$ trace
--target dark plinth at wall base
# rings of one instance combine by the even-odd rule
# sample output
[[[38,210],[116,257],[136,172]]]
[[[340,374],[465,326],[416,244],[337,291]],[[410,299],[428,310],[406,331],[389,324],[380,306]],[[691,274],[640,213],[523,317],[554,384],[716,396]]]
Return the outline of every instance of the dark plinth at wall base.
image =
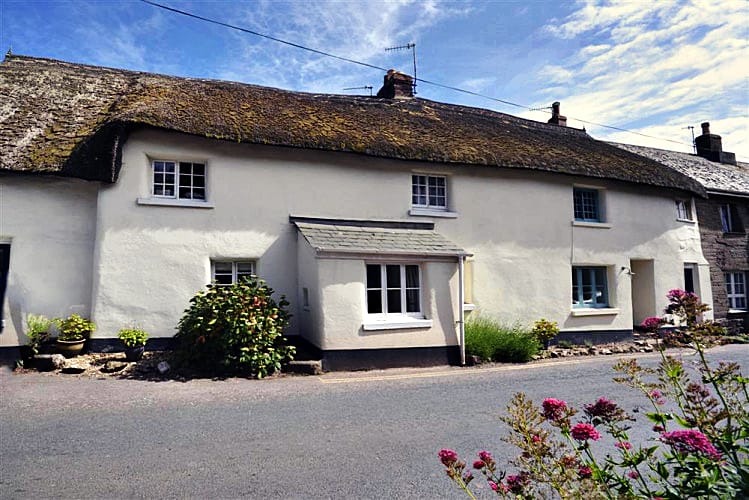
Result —
[[[17,360],[21,359],[21,352],[19,346],[4,346],[0,348],[0,366],[6,365],[7,366],[13,366]]]
[[[633,330],[605,330],[583,331],[568,331],[560,332],[555,338],[550,341],[551,346],[559,343],[559,341],[567,341],[573,344],[581,345],[586,342],[590,342],[595,345],[616,342],[625,342],[634,340]]]
[[[124,352],[124,346],[120,340],[116,338],[95,338],[87,340],[86,347],[86,352]],[[170,350],[174,348],[174,338],[170,337],[159,337],[157,338],[148,338],[145,349],[147,351]]]
[[[425,347],[403,348],[351,350],[325,350],[321,352],[323,371],[342,371],[410,367],[423,367],[445,365],[458,365],[460,361],[460,351],[458,346],[444,346],[440,347]]]

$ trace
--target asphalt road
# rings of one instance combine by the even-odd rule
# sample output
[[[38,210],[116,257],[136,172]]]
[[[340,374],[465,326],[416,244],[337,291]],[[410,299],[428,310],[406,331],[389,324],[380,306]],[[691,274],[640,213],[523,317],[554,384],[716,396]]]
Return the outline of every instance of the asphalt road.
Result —
[[[629,411],[644,403],[637,393],[612,383],[614,357],[597,357],[556,363],[486,368],[449,368],[330,374],[320,377],[289,377],[260,381],[236,379],[222,381],[152,382],[129,380],[103,380],[65,376],[0,374],[0,498],[464,498],[447,480],[436,456],[441,447],[451,447],[471,461],[478,450],[489,449],[505,460],[514,452],[499,439],[504,432],[497,418],[514,392],[523,390],[537,401],[549,396],[564,399],[578,407],[604,395],[614,399]],[[739,361],[745,374],[749,371],[749,346],[726,346],[709,351],[713,360]],[[642,364],[655,364],[658,355],[640,356]]]

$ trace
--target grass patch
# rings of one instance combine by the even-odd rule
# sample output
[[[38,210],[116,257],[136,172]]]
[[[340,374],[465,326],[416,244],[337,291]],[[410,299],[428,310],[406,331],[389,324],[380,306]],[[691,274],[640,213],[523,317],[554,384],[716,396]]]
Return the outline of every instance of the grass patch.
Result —
[[[466,354],[478,357],[484,361],[523,362],[530,361],[540,348],[540,344],[531,331],[518,325],[507,326],[503,325],[492,319],[478,316],[470,319],[465,324],[465,332]]]

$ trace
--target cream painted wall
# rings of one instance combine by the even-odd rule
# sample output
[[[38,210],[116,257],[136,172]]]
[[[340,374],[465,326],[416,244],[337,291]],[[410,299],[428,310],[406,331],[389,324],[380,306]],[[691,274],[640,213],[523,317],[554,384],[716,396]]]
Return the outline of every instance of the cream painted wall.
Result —
[[[456,311],[454,306],[457,302],[457,262],[409,261],[405,263],[420,264],[423,285],[422,308],[425,318],[432,320],[432,327],[390,330],[364,330],[362,326],[366,314],[365,295],[366,263],[384,262],[373,257],[362,260],[325,258],[317,260],[320,289],[322,297],[320,310],[324,311],[322,330],[325,334],[316,345],[324,350],[341,349],[361,349],[444,346],[457,344]]]
[[[210,280],[210,258],[257,259],[257,271],[292,302],[292,334],[299,333],[299,320],[306,317],[299,307],[300,286],[296,267],[309,263],[309,256],[297,256],[297,233],[288,220],[289,214],[334,217],[426,220],[409,216],[412,171],[449,175],[449,207],[459,214],[455,219],[434,218],[438,231],[476,256],[473,260],[473,299],[482,314],[528,324],[541,317],[558,321],[564,330],[628,330],[633,326],[630,277],[620,271],[634,259],[653,259],[657,308],[664,308],[666,290],[683,286],[683,262],[704,263],[696,225],[676,221],[674,200],[666,193],[644,187],[604,181],[591,184],[606,189],[605,201],[610,229],[572,226],[572,185],[579,180],[590,186],[591,181],[541,172],[483,167],[440,166],[352,155],[228,143],[157,131],[133,132],[125,146],[120,180],[99,192],[94,273],[94,318],[99,324],[98,336],[111,337],[124,325],[137,324],[151,331],[154,336],[170,336],[192,294]],[[363,318],[363,266],[362,261],[318,260],[317,276],[303,269],[301,279],[319,283],[320,297],[311,298],[323,313],[308,331],[315,340],[325,331],[325,344],[339,348],[380,346],[452,344],[454,331],[408,332],[377,333],[378,338],[357,334]],[[208,166],[208,201],[214,208],[165,207],[138,204],[136,199],[150,197],[150,159],[205,161]],[[604,316],[573,317],[571,303],[571,265],[607,265],[612,305],[618,311]],[[425,293],[445,302],[429,308],[434,314],[456,313],[456,278],[445,268],[433,274],[429,263],[430,272]],[[440,290],[439,274],[450,278],[451,301]],[[700,273],[700,289],[709,291],[708,273]],[[455,322],[453,317],[438,323]]]
[[[0,180],[0,241],[11,243],[10,267],[5,300],[3,304],[5,327],[0,336],[0,346],[13,346],[27,343],[25,317],[28,313],[41,314],[51,317],[65,317],[73,313],[89,316],[91,303],[92,261],[96,216],[96,202],[99,183],[51,177],[16,175],[1,175]]]

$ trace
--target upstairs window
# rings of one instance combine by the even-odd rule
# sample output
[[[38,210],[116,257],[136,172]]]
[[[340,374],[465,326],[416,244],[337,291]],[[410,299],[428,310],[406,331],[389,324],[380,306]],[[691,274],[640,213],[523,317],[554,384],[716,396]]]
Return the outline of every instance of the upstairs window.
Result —
[[[726,291],[729,309],[742,310],[747,310],[746,280],[746,274],[743,272],[729,272],[725,274]]]
[[[418,265],[396,264],[366,264],[366,292],[367,312],[371,315],[404,315],[422,317],[421,310],[420,269]]]
[[[212,282],[221,285],[229,285],[240,282],[242,278],[251,276],[255,274],[255,269],[254,262],[250,261],[212,261]]]
[[[206,201],[206,166],[202,163],[167,161],[163,160],[156,160],[152,162],[153,168],[153,197]]]
[[[572,267],[572,304],[574,308],[604,308],[609,306],[608,299],[606,272],[606,267]]]
[[[603,222],[600,192],[596,189],[573,187],[574,207],[574,217],[576,221],[589,222]]]
[[[447,210],[447,184],[445,176],[422,175],[412,175],[412,206],[418,208],[424,208],[436,210]]]
[[[677,215],[677,219],[681,220],[685,220],[692,221],[691,207],[691,203],[687,200],[675,200]]]
[[[722,229],[724,233],[739,233],[743,232],[742,226],[736,206],[732,204],[724,204],[720,206],[720,214]]]

